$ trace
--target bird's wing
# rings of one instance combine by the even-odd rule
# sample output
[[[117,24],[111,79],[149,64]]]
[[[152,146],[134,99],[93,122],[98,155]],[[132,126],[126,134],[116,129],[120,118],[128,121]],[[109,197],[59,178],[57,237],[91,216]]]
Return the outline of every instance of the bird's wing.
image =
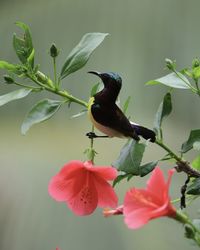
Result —
[[[91,112],[94,119],[94,120],[102,125],[106,126],[115,130],[122,134],[122,135],[127,136],[134,137],[134,129],[129,121],[122,111],[119,108],[116,104],[112,105],[100,104],[96,104],[94,103],[91,108]]]

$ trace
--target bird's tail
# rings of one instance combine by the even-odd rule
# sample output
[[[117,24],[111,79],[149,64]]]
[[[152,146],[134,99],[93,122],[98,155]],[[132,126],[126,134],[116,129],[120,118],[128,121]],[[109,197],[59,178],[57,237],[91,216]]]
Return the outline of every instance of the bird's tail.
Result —
[[[137,135],[142,136],[144,139],[149,140],[152,142],[155,142],[156,138],[156,135],[154,131],[147,128],[131,122],[131,124],[133,127]]]

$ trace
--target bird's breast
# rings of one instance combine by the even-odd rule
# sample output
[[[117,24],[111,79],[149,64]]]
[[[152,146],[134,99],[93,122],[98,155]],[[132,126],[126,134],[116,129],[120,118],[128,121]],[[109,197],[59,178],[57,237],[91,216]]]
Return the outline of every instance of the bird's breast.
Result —
[[[109,127],[103,125],[96,121],[93,116],[91,110],[92,105],[94,105],[94,101],[95,101],[94,97],[91,97],[89,101],[88,108],[88,114],[91,121],[95,128],[96,128],[101,132],[110,137],[116,137],[123,138],[124,136],[122,134],[115,130]]]

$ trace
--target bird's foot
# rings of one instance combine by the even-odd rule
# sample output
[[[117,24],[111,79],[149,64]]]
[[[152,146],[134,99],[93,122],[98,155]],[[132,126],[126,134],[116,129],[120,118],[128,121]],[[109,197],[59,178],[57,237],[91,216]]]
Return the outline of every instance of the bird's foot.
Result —
[[[97,135],[93,132],[89,132],[85,134],[87,135],[86,136],[90,139],[99,138],[108,138],[108,136],[107,135],[103,136],[99,136]]]

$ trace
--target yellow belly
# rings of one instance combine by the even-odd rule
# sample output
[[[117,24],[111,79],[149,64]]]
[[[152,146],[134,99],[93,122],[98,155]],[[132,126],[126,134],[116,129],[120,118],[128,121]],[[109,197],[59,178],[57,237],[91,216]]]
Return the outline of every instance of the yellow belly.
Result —
[[[94,119],[91,112],[91,106],[93,105],[94,101],[94,97],[91,97],[89,101],[88,110],[88,114],[91,121],[95,128],[96,128],[101,132],[110,137],[118,137],[123,138],[124,136],[120,133],[117,131],[106,126],[102,125],[96,121]]]

